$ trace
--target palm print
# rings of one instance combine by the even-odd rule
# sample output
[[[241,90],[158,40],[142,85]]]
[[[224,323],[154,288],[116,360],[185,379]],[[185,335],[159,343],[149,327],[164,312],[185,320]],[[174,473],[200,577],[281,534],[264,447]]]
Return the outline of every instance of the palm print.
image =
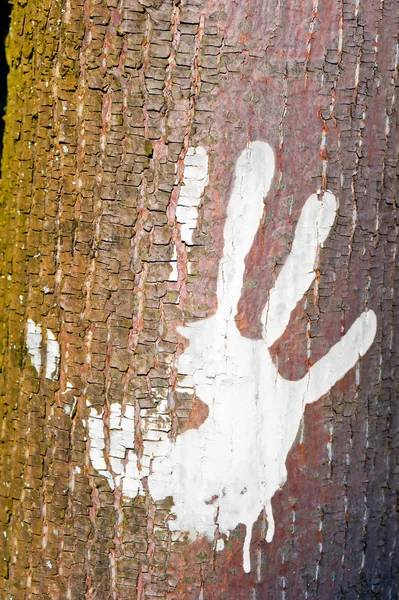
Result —
[[[116,475],[121,478],[124,494],[132,496],[142,491],[140,478],[148,476],[148,489],[155,502],[171,496],[174,504],[169,525],[170,530],[189,532],[192,539],[201,534],[213,540],[217,531],[220,537],[244,523],[247,532],[244,544],[244,571],[251,571],[249,550],[252,528],[260,513],[265,509],[268,522],[267,541],[273,539],[274,527],[271,500],[274,494],[287,481],[286,458],[295,438],[307,404],[315,402],[349,371],[371,346],[375,336],[377,323],[373,310],[364,311],[337,344],[298,381],[290,381],[280,376],[268,350],[285,331],[292,312],[314,280],[317,256],[334,223],[338,207],[336,198],[329,190],[311,195],[303,207],[296,229],[291,251],[268,295],[262,317],[263,337],[260,341],[243,337],[237,328],[235,318],[242,289],[246,256],[251,247],[258,228],[274,173],[274,152],[268,144],[259,141],[250,143],[241,154],[236,165],[234,185],[228,207],[224,235],[224,250],[219,265],[217,292],[218,305],[216,313],[209,318],[190,323],[178,330],[190,342],[178,362],[182,388],[194,389],[195,393],[209,408],[208,419],[197,429],[191,429],[171,440],[165,430],[144,449],[151,459],[148,469],[139,471],[132,443],[133,420],[122,415],[119,405],[111,405],[111,412],[119,421],[111,432],[111,446],[120,446],[120,458],[110,452],[113,465],[109,469],[100,455],[104,448],[102,417],[92,409],[89,421],[90,435],[96,446],[96,453],[92,454],[93,466],[113,481]],[[127,449],[132,463],[125,467]],[[130,445],[120,442],[130,438]]]

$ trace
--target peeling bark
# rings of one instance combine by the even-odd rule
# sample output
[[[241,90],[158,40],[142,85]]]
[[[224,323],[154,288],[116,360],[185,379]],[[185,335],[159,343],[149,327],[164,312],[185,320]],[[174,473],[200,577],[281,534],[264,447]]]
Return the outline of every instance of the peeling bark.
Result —
[[[9,93],[2,168],[0,266],[1,377],[0,528],[1,592],[8,598],[231,600],[319,598],[399,598],[398,509],[399,418],[397,401],[398,313],[395,297],[397,273],[398,67],[399,4],[392,0],[313,0],[267,1],[180,0],[15,0],[8,39]],[[203,396],[182,388],[179,359],[191,346],[177,328],[212,317],[218,310],[217,288],[228,206],[234,186],[235,165],[244,149],[257,140],[271,146],[277,163],[257,233],[246,260],[235,323],[243,339],[254,343],[262,340],[262,312],[291,250],[299,217],[307,199],[321,189],[340,200],[336,221],[315,260],[313,282],[290,316],[288,327],[270,348],[273,361],[284,380],[300,380],[343,336],[367,309],[377,314],[377,334],[368,352],[318,401],[307,406],[286,462],[287,479],[271,499],[276,525],[273,541],[267,542],[268,518],[262,510],[252,531],[249,574],[243,571],[244,523],[225,534],[216,526],[214,539],[172,531],[173,496],[155,502],[150,492],[154,457],[149,454],[149,441],[173,440],[202,427],[212,413]],[[123,475],[134,464],[138,474],[138,494],[123,494]],[[95,444],[103,464],[93,462]],[[130,430],[129,437],[116,436],[116,431]],[[96,439],[90,424],[102,433]]]

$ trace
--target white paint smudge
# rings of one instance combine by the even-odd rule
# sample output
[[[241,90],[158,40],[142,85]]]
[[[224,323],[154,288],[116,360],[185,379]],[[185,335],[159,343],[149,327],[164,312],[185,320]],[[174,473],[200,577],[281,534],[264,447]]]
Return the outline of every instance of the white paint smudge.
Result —
[[[170,262],[170,264],[172,268],[172,270],[169,277],[169,281],[176,282],[178,281],[178,277],[177,258],[177,251],[176,246],[174,246],[173,251],[172,259]]]
[[[93,466],[98,472],[107,478],[112,489],[122,484],[122,491],[125,496],[133,498],[144,493],[138,468],[137,456],[134,452],[134,407],[130,405],[125,407],[125,412],[122,416],[122,406],[117,403],[113,403],[110,408],[110,414],[108,423],[109,431],[109,459],[106,463],[104,456],[105,446],[105,437],[104,433],[105,417],[104,411],[98,414],[95,408],[91,407],[89,419],[90,455]]]
[[[104,416],[91,407],[89,422],[92,465],[108,479],[112,488],[122,483],[124,494],[130,497],[142,492],[140,477],[147,477],[151,495],[155,502],[173,496],[175,519],[168,521],[172,536],[186,530],[194,540],[200,534],[212,539],[235,529],[240,524],[247,525],[244,546],[244,571],[250,572],[250,543],[253,524],[264,509],[268,520],[267,541],[273,540],[274,528],[271,500],[274,494],[287,481],[286,458],[297,434],[306,404],[316,401],[350,370],[372,345],[376,331],[376,316],[372,310],[364,312],[335,346],[299,381],[288,381],[281,377],[269,354],[269,348],[285,331],[292,311],[314,280],[317,255],[333,224],[337,209],[337,200],[330,191],[310,196],[303,209],[297,226],[291,252],[270,293],[263,315],[263,340],[251,340],[240,335],[234,320],[242,288],[246,256],[252,245],[263,211],[263,201],[270,188],[275,166],[274,155],[270,145],[253,141],[237,161],[234,186],[228,208],[224,236],[224,252],[220,262],[217,288],[218,306],[216,314],[207,319],[191,323],[180,330],[190,343],[179,359],[178,370],[183,377],[178,389],[186,392],[194,389],[198,397],[209,406],[209,416],[199,428],[186,431],[174,441],[168,438],[167,408],[160,406],[144,437],[144,455],[139,469],[134,447],[133,407],[127,407],[123,417],[120,405],[112,405],[109,421],[110,459],[105,463]],[[193,220],[182,232],[188,240],[192,240]],[[191,181],[190,168],[199,166],[187,164],[187,179]],[[223,549],[219,537],[216,550]],[[200,164],[205,165],[202,151]],[[197,157],[198,151],[188,156]]]
[[[66,384],[66,388],[62,393],[63,395],[67,393],[72,389],[73,389],[73,386],[71,382],[67,381]]]
[[[195,147],[190,147],[187,152],[184,162],[183,183],[180,192],[178,202],[176,209],[176,220],[181,226],[181,240],[188,245],[193,245],[193,233],[197,226],[198,214],[198,207],[208,181],[208,170],[209,164],[207,152],[202,146]]]
[[[26,345],[32,363],[36,370],[38,375],[40,374],[42,363],[42,327],[40,324],[36,324],[32,319],[27,319],[27,326]],[[50,329],[46,329],[46,366],[45,375],[47,379],[54,380],[58,378],[58,374],[60,357],[60,351],[58,342],[54,334]]]
[[[41,356],[42,334],[42,329],[40,324],[36,324],[32,319],[27,319],[27,327],[26,344],[29,356],[31,357],[31,361],[36,370],[38,374],[40,374],[41,366]]]
[[[47,340],[46,349],[46,378],[54,381],[58,378],[58,374],[60,358],[60,349],[59,344],[54,334],[50,329],[46,329]]]

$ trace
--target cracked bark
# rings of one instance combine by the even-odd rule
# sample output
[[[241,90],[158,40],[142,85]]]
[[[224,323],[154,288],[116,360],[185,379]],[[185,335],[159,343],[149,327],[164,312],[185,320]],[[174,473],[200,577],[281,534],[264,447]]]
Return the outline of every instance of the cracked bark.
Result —
[[[398,56],[399,4],[392,0],[303,1],[255,0],[235,3],[211,0],[62,0],[15,0],[8,44],[9,90],[1,190],[1,452],[0,521],[2,578],[0,588],[6,598],[128,599],[135,598],[199,599],[399,598],[398,509],[399,418],[397,401],[398,309],[395,299],[397,282]],[[292,315],[289,328],[272,349],[283,377],[298,380],[348,329],[366,304],[378,314],[379,330],[367,356],[321,400],[308,408],[287,461],[288,481],[272,500],[277,526],[272,544],[265,543],[266,520],[260,516],[251,540],[252,572],[242,571],[243,526],[236,529],[220,553],[205,539],[173,541],[167,526],[170,502],[153,503],[148,493],[132,502],[111,489],[90,464],[87,427],[88,403],[109,413],[111,402],[135,406],[135,448],[142,447],[145,420],[154,415],[154,390],[162,395],[176,383],[176,356],[182,351],[175,325],[212,314],[216,307],[216,279],[234,163],[248,140],[266,140],[276,152],[277,172],[267,199],[264,219],[248,257],[237,322],[242,335],[259,339],[264,298],[288,253],[298,215],[306,198],[318,188],[331,189],[341,201],[337,223],[319,258],[317,280]],[[200,145],[209,151],[211,180],[200,208],[199,229],[190,248],[181,243],[174,216],[187,148]],[[38,376],[24,348],[27,318],[56,333],[61,347],[60,377],[55,382]],[[207,414],[200,402],[180,395],[169,404],[173,435],[200,424]],[[178,282],[168,282],[174,246],[177,250]]]

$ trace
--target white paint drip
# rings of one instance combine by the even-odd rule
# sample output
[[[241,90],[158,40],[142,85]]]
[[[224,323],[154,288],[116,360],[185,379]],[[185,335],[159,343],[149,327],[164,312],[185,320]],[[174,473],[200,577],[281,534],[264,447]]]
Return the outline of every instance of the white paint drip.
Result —
[[[46,329],[47,341],[46,349],[47,353],[46,358],[46,378],[54,381],[58,378],[58,374],[60,358],[60,349],[59,344],[54,334],[50,329]]]
[[[40,324],[36,324],[32,319],[27,319],[27,327],[26,344],[29,356],[31,357],[31,361],[36,370],[38,374],[40,374],[41,366],[41,356],[42,334],[42,329]]]
[[[142,492],[140,477],[147,477],[151,495],[155,502],[173,496],[175,519],[168,521],[172,536],[186,530],[193,539],[200,534],[214,540],[216,532],[227,535],[241,523],[247,525],[244,546],[244,571],[250,572],[250,546],[252,526],[263,509],[268,519],[267,542],[273,540],[274,528],[271,500],[274,494],[287,481],[286,458],[297,434],[306,404],[316,401],[350,370],[372,345],[376,331],[376,317],[373,311],[364,312],[335,346],[299,381],[288,381],[281,377],[269,354],[269,347],[281,336],[288,324],[292,311],[314,280],[317,255],[334,222],[337,206],[336,198],[329,192],[310,196],[303,209],[297,226],[291,252],[270,293],[263,315],[264,336],[262,340],[253,340],[243,337],[236,327],[234,319],[241,293],[246,257],[258,228],[264,207],[263,200],[269,190],[274,172],[274,155],[270,145],[255,141],[241,154],[236,166],[235,182],[228,208],[224,236],[224,252],[220,263],[217,289],[218,307],[215,316],[183,326],[180,331],[189,341],[189,346],[179,359],[178,370],[184,377],[179,386],[180,391],[195,390],[198,397],[209,406],[209,417],[197,430],[188,430],[174,441],[168,438],[167,407],[160,407],[144,438],[144,455],[139,468],[134,448],[134,420],[126,415],[122,417],[120,405],[111,405],[110,429],[110,465],[105,464],[104,416],[91,409],[89,420],[92,465],[108,479],[112,488],[122,482],[123,492],[130,497]],[[165,426],[159,425],[160,416],[164,419]]]
[[[198,215],[198,207],[208,181],[208,168],[209,164],[207,152],[203,147],[200,146],[195,148],[191,146],[188,150],[184,161],[183,182],[180,192],[178,202],[176,209],[176,220],[181,226],[181,240],[188,245],[193,245],[192,237],[197,225]]]

